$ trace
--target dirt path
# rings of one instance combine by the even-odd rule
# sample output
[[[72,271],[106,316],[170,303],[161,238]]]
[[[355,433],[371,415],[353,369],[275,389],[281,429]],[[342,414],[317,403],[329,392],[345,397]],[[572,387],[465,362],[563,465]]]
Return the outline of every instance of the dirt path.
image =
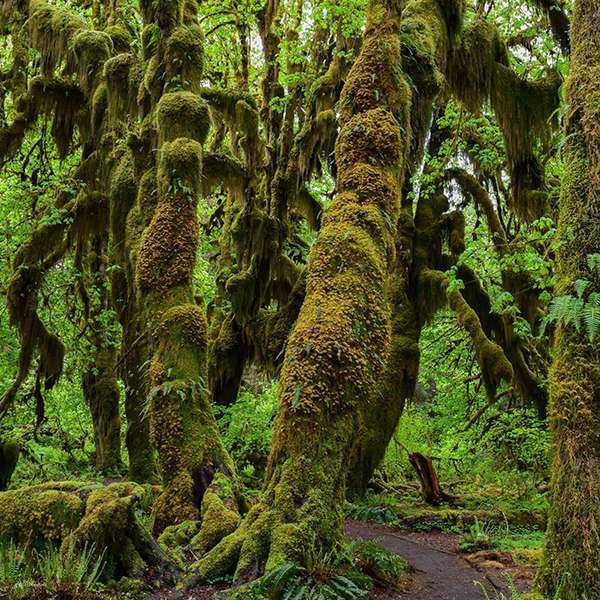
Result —
[[[410,600],[481,600],[486,597],[480,585],[483,585],[490,599],[501,598],[500,593],[504,593],[506,598],[511,598],[506,582],[500,575],[499,571],[491,572],[477,569],[453,551],[452,545],[443,534],[405,534],[389,527],[349,520],[346,523],[346,533],[350,538],[376,539],[384,548],[402,555],[416,571],[416,585],[408,591],[395,594],[396,598]]]

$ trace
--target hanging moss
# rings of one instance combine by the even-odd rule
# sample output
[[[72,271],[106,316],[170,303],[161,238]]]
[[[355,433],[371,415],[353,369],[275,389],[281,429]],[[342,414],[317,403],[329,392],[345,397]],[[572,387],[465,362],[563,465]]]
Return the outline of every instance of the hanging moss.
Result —
[[[114,51],[118,54],[130,52],[132,35],[123,25],[115,24],[107,27],[104,31],[110,37]]]
[[[200,90],[203,68],[203,49],[204,39],[202,29],[197,25],[181,25],[173,30],[167,40],[165,52],[166,70],[166,78],[176,90],[179,86],[187,91],[196,93]]]
[[[106,83],[103,82],[97,86],[92,97],[91,108],[91,126],[92,136],[97,137],[101,137],[102,133],[102,128],[108,109],[108,89]]]
[[[69,80],[57,77],[49,78],[38,76],[31,80],[29,88],[29,95],[37,113],[53,119],[51,132],[60,156],[64,157],[68,154],[77,120],[85,102],[85,98],[80,88]]]
[[[26,132],[32,122],[23,114],[17,114],[14,119],[12,124],[6,127],[0,128],[0,160],[5,161],[14,155],[22,145]]]
[[[497,29],[493,24],[485,20],[478,20],[466,30],[462,36],[459,46],[455,47],[451,54],[447,74],[448,83],[454,92],[465,105],[473,112],[478,112],[483,102],[491,96],[494,79],[496,64],[508,65],[508,53]]]
[[[96,77],[102,73],[101,69],[105,62],[113,51],[112,40],[106,32],[91,30],[78,31],[69,42],[69,58],[71,67],[74,72],[78,73],[80,84],[85,90],[90,91],[94,88],[96,81]]]
[[[71,42],[78,33],[86,29],[85,21],[70,11],[53,6],[42,0],[31,0],[29,7],[29,15],[28,24],[32,46],[40,53],[42,73],[45,76],[52,76],[55,69],[59,64],[67,62]]]
[[[235,194],[241,195],[245,187],[248,177],[245,167],[240,161],[233,157],[223,154],[211,153],[204,155],[203,160],[202,187],[202,192],[204,196],[209,196],[219,184],[225,188]]]
[[[255,101],[252,97],[245,93],[230,89],[204,88],[201,92],[202,97],[208,102],[212,110],[217,112],[221,117],[225,119],[232,132],[241,132],[252,148],[258,136],[258,114]]]
[[[535,81],[527,81],[517,77],[509,68],[497,64],[495,71],[494,84],[491,96],[491,102],[497,117],[506,145],[511,182],[511,188],[515,212],[527,222],[537,218],[543,214],[547,204],[546,195],[543,189],[543,169],[534,153],[534,145],[538,139],[545,141],[556,122],[556,113],[559,102],[559,89],[563,81],[556,71],[549,71],[547,75]]]
[[[473,111],[478,111],[485,100],[489,100],[501,128],[507,151],[513,201],[512,209],[522,219],[529,221],[540,217],[547,204],[542,168],[535,154],[535,143],[547,139],[554,125],[559,102],[559,89],[563,80],[555,70],[550,70],[543,76],[535,80],[528,80],[517,75],[509,66],[506,48],[495,27],[485,20],[478,20],[463,34],[461,43],[454,48],[448,67],[447,79],[453,92]]]
[[[137,61],[133,54],[127,53],[123,53],[108,59],[104,64],[104,77],[107,91],[108,113],[110,124],[114,127],[121,120],[130,115],[135,114],[136,106],[136,93],[139,83],[131,79],[132,72],[135,68]]]
[[[447,304],[447,287],[448,281],[447,276],[443,272],[431,269],[425,268],[419,272],[417,305],[419,309],[419,314],[425,322],[430,321],[440,309]]]
[[[17,465],[20,453],[20,447],[17,441],[11,440],[6,441],[0,441],[0,491],[4,491],[8,487],[13,473]]]

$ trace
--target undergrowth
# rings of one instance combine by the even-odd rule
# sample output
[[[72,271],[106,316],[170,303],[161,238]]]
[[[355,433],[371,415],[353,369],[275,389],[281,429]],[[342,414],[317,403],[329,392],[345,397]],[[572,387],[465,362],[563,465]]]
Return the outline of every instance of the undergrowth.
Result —
[[[0,544],[0,598],[7,600],[23,600],[35,597],[43,597],[43,594],[64,598],[84,598],[91,595],[98,589],[100,576],[103,566],[103,553],[97,556],[92,546],[77,550],[72,543],[63,551],[51,546],[42,551],[28,551],[9,540],[2,540]]]
[[[353,541],[339,549],[323,553],[317,550],[306,556],[305,565],[287,563],[280,566],[246,587],[230,594],[230,598],[249,600],[365,600],[376,585],[399,590],[407,582],[409,567],[405,560],[395,553],[383,549],[374,541]]]

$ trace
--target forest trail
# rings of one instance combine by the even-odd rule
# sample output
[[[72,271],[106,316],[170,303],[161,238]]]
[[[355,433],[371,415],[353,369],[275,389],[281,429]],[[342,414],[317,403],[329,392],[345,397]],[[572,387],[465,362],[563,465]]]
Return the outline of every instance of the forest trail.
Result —
[[[416,585],[407,591],[396,594],[395,598],[411,600],[481,600],[486,597],[481,586],[485,588],[489,598],[496,599],[503,592],[506,598],[510,598],[507,583],[498,570],[490,571],[481,570],[472,565],[445,544],[438,543],[444,540],[444,534],[402,534],[387,526],[350,520],[346,520],[346,533],[348,537],[375,540],[384,548],[402,555],[415,570]]]

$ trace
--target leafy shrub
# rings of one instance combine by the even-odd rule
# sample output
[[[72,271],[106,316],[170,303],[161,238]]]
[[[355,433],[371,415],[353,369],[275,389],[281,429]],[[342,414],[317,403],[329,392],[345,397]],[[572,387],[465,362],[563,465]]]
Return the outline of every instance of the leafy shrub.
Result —
[[[491,548],[491,540],[489,532],[485,526],[476,518],[474,522],[469,527],[467,532],[462,537],[459,543],[459,549],[463,552],[476,552],[480,550],[485,550]]]
[[[240,474],[247,484],[256,485],[259,481],[265,467],[270,448],[272,423],[275,416],[277,404],[277,383],[269,380],[256,391],[246,387],[242,388],[235,403],[221,412],[219,422],[224,442],[236,463]]]

